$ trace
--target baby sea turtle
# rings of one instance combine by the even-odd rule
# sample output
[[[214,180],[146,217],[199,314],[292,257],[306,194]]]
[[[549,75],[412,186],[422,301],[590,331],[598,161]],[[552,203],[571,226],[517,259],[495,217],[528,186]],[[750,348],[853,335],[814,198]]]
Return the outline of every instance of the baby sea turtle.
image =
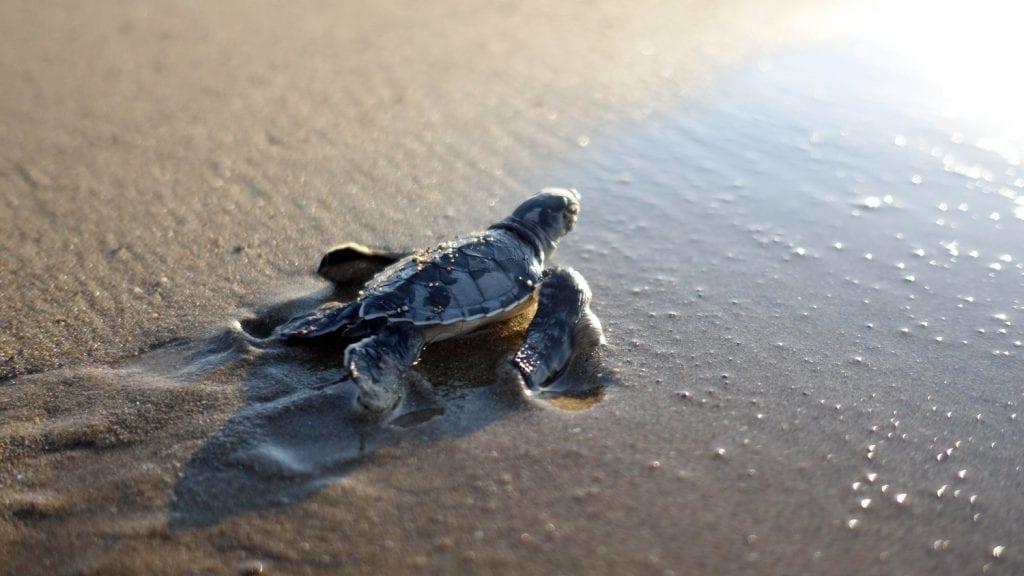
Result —
[[[381,412],[392,409],[402,397],[400,373],[416,362],[426,344],[470,332],[482,326],[511,317],[527,309],[535,298],[539,299],[537,311],[528,328],[524,343],[511,360],[529,390],[540,390],[550,384],[576,353],[604,342],[600,322],[589,309],[591,293],[584,277],[570,268],[545,268],[561,237],[571,231],[578,217],[580,196],[576,190],[547,188],[524,202],[511,215],[478,234],[462,237],[398,259],[398,255],[373,251],[350,243],[328,253],[321,262],[319,274],[332,281],[347,276],[345,267],[360,259],[376,259],[379,263],[398,260],[371,278],[353,301],[347,303],[329,302],[310,313],[293,318],[276,329],[276,336],[286,341],[308,340],[334,334],[357,340],[344,349],[344,364],[358,391],[358,403],[369,412]]]

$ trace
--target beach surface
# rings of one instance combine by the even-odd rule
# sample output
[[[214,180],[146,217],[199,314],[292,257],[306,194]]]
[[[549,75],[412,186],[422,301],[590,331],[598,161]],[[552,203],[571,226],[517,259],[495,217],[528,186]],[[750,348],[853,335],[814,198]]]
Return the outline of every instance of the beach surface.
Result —
[[[1024,572],[1024,446],[1021,349],[1024,182],[1019,172],[1021,135],[951,111],[910,59],[858,34],[859,8],[815,3],[392,3],[6,3],[0,9],[0,339],[0,574],[447,574],[903,574]],[[336,352],[327,346],[287,347],[266,338],[286,318],[353,291],[331,287],[313,273],[324,251],[345,240],[396,250],[426,246],[485,227],[545,186],[575,187],[583,194],[581,219],[554,259],[588,278],[608,345],[578,357],[563,380],[586,396],[528,399],[500,368],[517,346],[528,317],[482,334],[429,347],[407,379],[409,391],[399,414],[377,421],[356,410]]]

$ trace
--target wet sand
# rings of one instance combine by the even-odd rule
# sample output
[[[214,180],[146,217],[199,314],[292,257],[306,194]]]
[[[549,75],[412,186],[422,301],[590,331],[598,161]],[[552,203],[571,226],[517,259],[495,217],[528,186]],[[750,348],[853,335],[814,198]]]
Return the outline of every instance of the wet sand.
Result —
[[[886,57],[849,44],[817,44],[838,34],[843,12],[793,6],[679,5],[368,7],[309,4],[43,6],[8,2],[0,11],[0,150],[0,378],[0,573],[622,573],[837,574],[1018,573],[1022,570],[1020,352],[1019,160],[975,145],[985,133],[919,106],[913,70],[891,70]],[[439,396],[409,395],[406,419],[384,426],[351,410],[351,389],[327,385],[339,376],[330,350],[285,349],[259,340],[271,325],[336,295],[311,273],[324,249],[347,239],[397,249],[428,244],[490,224],[533,191],[547,185],[577,186],[584,194],[581,222],[555,258],[587,276],[609,341],[599,355],[582,357],[567,378],[603,389],[596,404],[555,404],[524,399],[511,382],[490,375],[513,348],[523,325],[430,349],[408,384],[432,383]]]

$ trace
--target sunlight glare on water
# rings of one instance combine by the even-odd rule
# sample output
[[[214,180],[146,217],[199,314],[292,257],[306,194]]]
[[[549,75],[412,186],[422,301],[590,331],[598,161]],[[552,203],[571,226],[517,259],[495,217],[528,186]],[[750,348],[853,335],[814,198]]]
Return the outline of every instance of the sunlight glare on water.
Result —
[[[979,121],[999,128],[985,143],[1015,164],[1019,164],[1021,143],[1024,138],[1024,76],[1020,75],[1021,57],[1020,27],[1024,19],[1024,3],[993,1],[962,2],[911,0],[905,2],[885,3],[864,13],[861,24],[870,35],[894,48],[900,56],[915,64],[923,75],[935,84],[943,100],[942,108],[944,116]]]

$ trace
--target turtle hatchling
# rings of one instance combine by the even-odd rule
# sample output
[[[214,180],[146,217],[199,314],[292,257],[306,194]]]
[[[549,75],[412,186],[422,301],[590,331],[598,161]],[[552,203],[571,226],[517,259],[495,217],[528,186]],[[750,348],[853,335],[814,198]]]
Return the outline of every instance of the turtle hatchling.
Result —
[[[429,343],[468,333],[525,311],[536,298],[539,303],[522,345],[510,360],[530,392],[542,390],[553,382],[575,354],[604,342],[600,323],[589,307],[592,293],[582,275],[570,268],[547,267],[560,239],[574,228],[580,209],[580,194],[573,189],[547,188],[525,201],[509,216],[483,231],[405,256],[374,251],[350,243],[325,254],[318,273],[331,281],[345,276],[345,267],[367,258],[381,264],[393,262],[364,284],[356,299],[348,303],[328,302],[310,313],[294,317],[276,329],[276,337],[288,342],[304,341],[334,334],[353,341],[344,350],[344,365],[357,390],[358,403],[370,413],[392,410],[402,398],[401,373],[416,362],[423,348]]]

